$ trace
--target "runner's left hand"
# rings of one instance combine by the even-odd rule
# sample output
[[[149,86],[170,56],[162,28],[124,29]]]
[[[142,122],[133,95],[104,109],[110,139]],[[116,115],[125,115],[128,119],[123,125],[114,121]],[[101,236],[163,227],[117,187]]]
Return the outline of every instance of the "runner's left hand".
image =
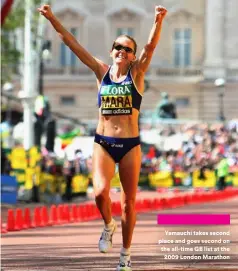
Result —
[[[163,21],[163,20],[167,13],[168,12],[166,8],[160,5],[158,6],[156,6],[155,9],[155,20],[158,21]]]

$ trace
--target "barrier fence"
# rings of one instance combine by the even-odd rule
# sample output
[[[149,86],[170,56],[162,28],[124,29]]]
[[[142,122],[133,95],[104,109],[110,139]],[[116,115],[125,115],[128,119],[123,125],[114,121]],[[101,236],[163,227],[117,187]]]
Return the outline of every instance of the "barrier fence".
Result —
[[[49,207],[43,206],[35,207],[31,212],[30,208],[24,208],[8,209],[6,220],[7,221],[1,222],[1,234],[13,231],[18,231],[33,228],[59,225],[63,224],[80,222],[94,220],[102,217],[96,207],[95,203],[89,202],[80,204],[66,204],[52,205]],[[229,187],[222,191],[217,191],[215,190],[198,192],[200,191],[174,193],[173,196],[163,196],[162,192],[157,194],[159,195],[153,198],[137,199],[135,203],[135,208],[137,212],[146,212],[156,210],[160,210],[180,207],[189,204],[197,204],[229,199],[238,195],[238,189],[233,187]],[[116,216],[121,214],[121,205],[119,201],[114,201],[112,204],[112,215]]]
[[[199,177],[200,173],[198,169],[191,174],[181,171],[173,172],[173,173],[164,171],[149,173],[141,174],[139,181],[139,186],[151,188],[163,187],[167,187],[167,188],[176,186],[193,187],[200,187],[211,188],[216,187],[217,183],[217,179],[216,175],[214,171],[205,171],[204,176],[201,180]],[[64,176],[55,175],[40,171],[39,166],[34,168],[28,168],[24,170],[13,170],[10,175],[16,177],[19,186],[24,186],[24,189],[28,190],[32,189],[33,185],[37,185],[42,193],[47,192],[52,193],[59,192],[60,194],[64,194],[66,186],[66,181]],[[76,175],[72,178],[72,192],[75,193],[86,192],[88,187],[91,183],[91,174],[87,175],[80,174]],[[225,177],[226,182],[227,186],[238,186],[238,172],[234,172]],[[117,172],[111,182],[111,187],[118,188],[120,187],[120,180],[119,175]]]
[[[17,148],[8,153],[8,157],[11,162],[11,176],[3,176],[1,186],[2,192],[6,193],[7,199],[12,198],[10,203],[15,204],[16,193],[22,188],[27,191],[32,190],[33,186],[38,186],[41,194],[53,194],[57,193],[64,194],[66,187],[66,181],[62,175],[54,175],[41,171],[41,165],[40,167],[41,155],[35,147],[28,152],[21,148]],[[100,214],[94,203],[89,202],[78,204],[51,204],[49,207],[45,206],[36,207],[32,210],[28,208],[7,209],[7,214],[6,221],[1,221],[1,233],[6,233],[9,231],[17,231],[37,227],[43,227],[76,222],[87,221],[100,218]],[[216,191],[216,189],[201,190],[195,189],[191,191],[173,190],[173,196],[163,196],[165,193],[160,193],[163,188],[159,189],[156,198],[136,199],[135,208],[137,212],[145,212],[153,210],[158,210],[170,208],[175,208],[189,204],[197,204],[207,202],[227,199],[238,195],[238,172],[232,171],[226,178],[227,188],[222,191]],[[190,174],[180,171],[172,172],[154,172],[148,173],[142,171],[140,176],[139,185],[152,188],[165,187],[193,187],[214,188],[217,184],[216,172],[207,170],[206,169],[201,180],[199,171],[195,171]],[[90,182],[91,176],[90,175],[77,175],[73,177],[72,184],[73,193],[86,192]],[[112,211],[113,215],[119,215],[121,212],[120,202],[112,202]],[[119,176],[117,172],[111,182],[112,187],[120,187]],[[9,193],[14,193],[15,196],[9,197]]]
[[[40,152],[36,147],[32,147],[28,152],[21,147],[17,147],[11,150],[6,150],[7,156],[11,164],[11,169],[10,176],[14,176],[17,181],[18,188],[27,191],[32,190],[33,186],[37,186],[42,194],[46,193],[50,195],[57,193],[61,195],[65,194],[66,184],[65,177],[61,174],[50,174],[41,170],[41,161],[42,157]],[[215,171],[205,170],[202,178],[200,178],[200,171],[198,170],[191,173],[181,171],[169,172],[163,171],[147,173],[142,170],[139,181],[139,186],[147,188],[170,187],[180,186],[189,187],[198,187],[213,188],[217,186],[217,179]],[[85,193],[91,184],[91,174],[78,174],[73,177],[72,182],[72,194]],[[238,171],[234,171],[229,173],[225,179],[227,186],[238,186]],[[120,187],[119,173],[117,172],[111,182],[112,187],[116,188]]]

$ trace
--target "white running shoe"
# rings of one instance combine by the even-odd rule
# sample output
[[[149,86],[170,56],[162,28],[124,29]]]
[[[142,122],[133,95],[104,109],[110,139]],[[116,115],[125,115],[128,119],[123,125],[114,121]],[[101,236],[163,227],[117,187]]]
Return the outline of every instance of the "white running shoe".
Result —
[[[130,254],[126,255],[122,254],[120,254],[120,259],[119,263],[117,267],[117,271],[132,271],[131,265]]]
[[[112,247],[112,239],[113,235],[117,228],[117,224],[116,223],[114,219],[114,224],[111,230],[110,228],[109,230],[105,228],[104,229],[100,238],[98,246],[99,246],[99,251],[102,253],[107,253]]]

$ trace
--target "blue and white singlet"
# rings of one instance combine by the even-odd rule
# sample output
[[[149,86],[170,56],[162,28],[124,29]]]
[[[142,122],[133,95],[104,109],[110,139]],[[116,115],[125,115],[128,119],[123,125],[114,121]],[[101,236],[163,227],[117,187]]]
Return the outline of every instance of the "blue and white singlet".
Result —
[[[131,73],[131,69],[130,68],[125,79],[121,82],[117,83],[111,80],[110,74],[111,66],[105,75],[102,80],[100,89],[98,93],[98,105],[101,110],[101,114],[105,116],[106,115],[132,115],[132,107],[139,111],[142,99],[142,95],[138,91],[133,80]]]

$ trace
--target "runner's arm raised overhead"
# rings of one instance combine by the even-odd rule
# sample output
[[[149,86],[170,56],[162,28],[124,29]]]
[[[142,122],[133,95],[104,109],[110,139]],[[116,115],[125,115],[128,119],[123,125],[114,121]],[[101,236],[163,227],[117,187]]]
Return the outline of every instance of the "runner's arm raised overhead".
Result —
[[[104,72],[106,64],[105,64],[101,61],[95,58],[82,46],[80,44],[76,39],[70,32],[66,30],[57,18],[53,13],[51,9],[50,5],[43,5],[37,10],[47,19],[48,19],[62,40],[77,56],[80,60],[94,72],[99,81],[104,73]]]
[[[155,17],[152,29],[151,30],[147,44],[144,47],[139,57],[134,66],[137,72],[137,74],[140,73],[145,73],[147,70],[151,61],[154,51],[157,45],[160,38],[161,31],[162,27],[162,24],[163,20],[167,13],[167,9],[161,6],[156,6],[155,9]]]

